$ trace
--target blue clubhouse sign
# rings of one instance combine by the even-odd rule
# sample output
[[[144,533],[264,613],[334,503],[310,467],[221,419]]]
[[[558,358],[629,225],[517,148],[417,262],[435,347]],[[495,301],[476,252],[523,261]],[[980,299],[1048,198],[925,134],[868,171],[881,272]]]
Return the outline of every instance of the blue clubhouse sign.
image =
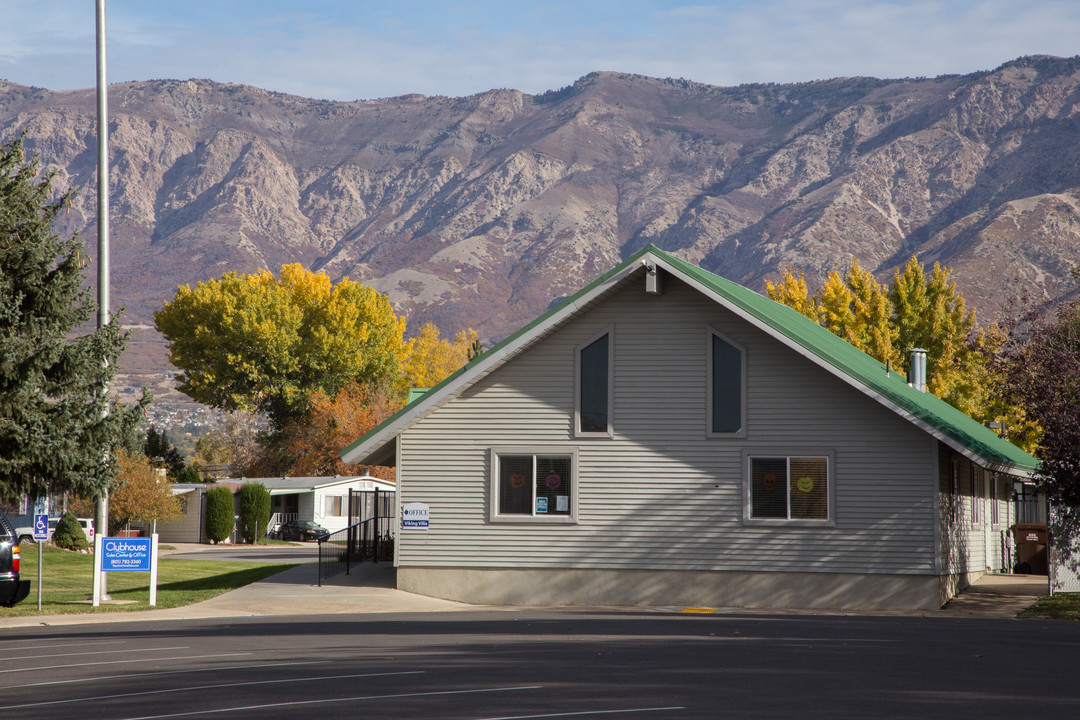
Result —
[[[108,572],[128,571],[147,572],[151,571],[151,559],[152,555],[151,538],[105,537],[102,542],[101,565],[101,571]]]

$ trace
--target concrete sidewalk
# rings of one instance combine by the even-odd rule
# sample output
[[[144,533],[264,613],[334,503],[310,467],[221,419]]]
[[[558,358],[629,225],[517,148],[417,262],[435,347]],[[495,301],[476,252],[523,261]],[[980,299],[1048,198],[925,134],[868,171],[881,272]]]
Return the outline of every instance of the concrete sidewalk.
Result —
[[[949,602],[940,610],[931,614],[952,617],[986,617],[1015,618],[1017,614],[1049,594],[1049,581],[1047,576],[1000,574],[987,573]]]
[[[0,629],[11,627],[77,625],[110,622],[127,622],[216,618],[329,614],[406,612],[440,612],[478,609],[474,606],[413,594],[393,589],[395,572],[391,563],[365,563],[355,566],[348,575],[342,574],[318,586],[318,567],[311,561],[315,558],[282,558],[286,562],[305,562],[273,576],[196,604],[175,608],[126,612],[100,612],[63,615],[47,615],[0,618]],[[161,552],[162,557],[200,553],[222,555],[221,559],[257,559],[242,557],[248,553],[256,553],[245,546],[174,545],[177,547]],[[259,553],[258,561],[268,561],[265,551]],[[33,602],[33,592],[25,602]]]
[[[479,610],[521,610],[517,608],[478,606],[412,594],[394,588],[395,571],[391,563],[365,563],[354,567],[349,575],[340,575],[319,586],[317,565],[311,563],[310,554],[301,549],[281,549],[290,562],[306,562],[276,575],[203,602],[183,607],[157,610],[0,618],[0,628],[14,627],[76,625],[107,622],[127,622],[218,618],[369,613],[444,612]],[[1015,618],[1017,613],[1048,594],[1048,582],[1045,576],[986,574],[940,610],[871,612],[845,611],[790,611],[799,614],[885,615],[896,616],[998,618]],[[259,555],[263,561],[273,550],[249,550],[250,546],[194,546],[177,547],[163,552],[162,557],[200,553],[225,559],[238,559],[249,553]],[[784,611],[759,610],[733,610],[756,614]],[[631,611],[643,608],[618,608]]]

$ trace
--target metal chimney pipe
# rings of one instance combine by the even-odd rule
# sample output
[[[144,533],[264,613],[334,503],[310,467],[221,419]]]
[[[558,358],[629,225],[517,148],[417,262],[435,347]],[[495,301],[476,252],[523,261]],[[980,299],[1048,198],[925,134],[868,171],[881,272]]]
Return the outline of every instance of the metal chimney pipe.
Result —
[[[908,377],[908,385],[921,392],[926,392],[926,350],[921,348],[914,348],[910,350],[910,359]]]

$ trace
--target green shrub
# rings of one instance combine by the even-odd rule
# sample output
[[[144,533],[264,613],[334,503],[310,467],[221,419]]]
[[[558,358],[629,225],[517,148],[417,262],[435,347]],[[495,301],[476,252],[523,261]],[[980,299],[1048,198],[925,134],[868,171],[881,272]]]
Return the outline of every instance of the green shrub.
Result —
[[[253,544],[266,535],[267,526],[271,513],[271,496],[269,491],[262,483],[252,482],[244,485],[240,492],[240,525],[243,537],[246,542]]]
[[[52,537],[53,543],[58,547],[70,550],[88,550],[88,541],[84,531],[78,519],[71,511],[64,513],[58,522]]]
[[[190,467],[186,467],[178,473],[174,482],[187,484],[194,483],[202,483],[206,481],[199,475],[198,471]]]
[[[209,489],[206,494],[206,516],[205,523],[207,536],[212,542],[217,543],[227,539],[233,531],[235,524],[233,494],[227,487],[218,486]]]

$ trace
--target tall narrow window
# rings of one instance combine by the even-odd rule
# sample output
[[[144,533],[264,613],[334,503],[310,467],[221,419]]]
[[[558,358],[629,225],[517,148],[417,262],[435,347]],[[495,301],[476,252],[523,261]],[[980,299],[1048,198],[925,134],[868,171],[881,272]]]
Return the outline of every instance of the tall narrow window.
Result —
[[[709,429],[711,434],[741,434],[743,430],[744,395],[743,366],[743,353],[741,349],[715,333],[711,332],[710,365],[710,422]]]
[[[1001,493],[999,487],[999,478],[997,474],[994,474],[991,481],[992,485],[992,492],[991,497],[992,501],[991,508],[991,523],[997,525],[1000,521],[1000,516],[999,501]]]
[[[982,523],[982,509],[983,483],[981,470],[973,464],[970,467],[971,508],[971,521],[974,526]]]
[[[579,350],[578,357],[578,385],[577,389],[578,407],[578,433],[609,433],[610,429],[611,374],[610,369],[610,333],[606,333]]]

